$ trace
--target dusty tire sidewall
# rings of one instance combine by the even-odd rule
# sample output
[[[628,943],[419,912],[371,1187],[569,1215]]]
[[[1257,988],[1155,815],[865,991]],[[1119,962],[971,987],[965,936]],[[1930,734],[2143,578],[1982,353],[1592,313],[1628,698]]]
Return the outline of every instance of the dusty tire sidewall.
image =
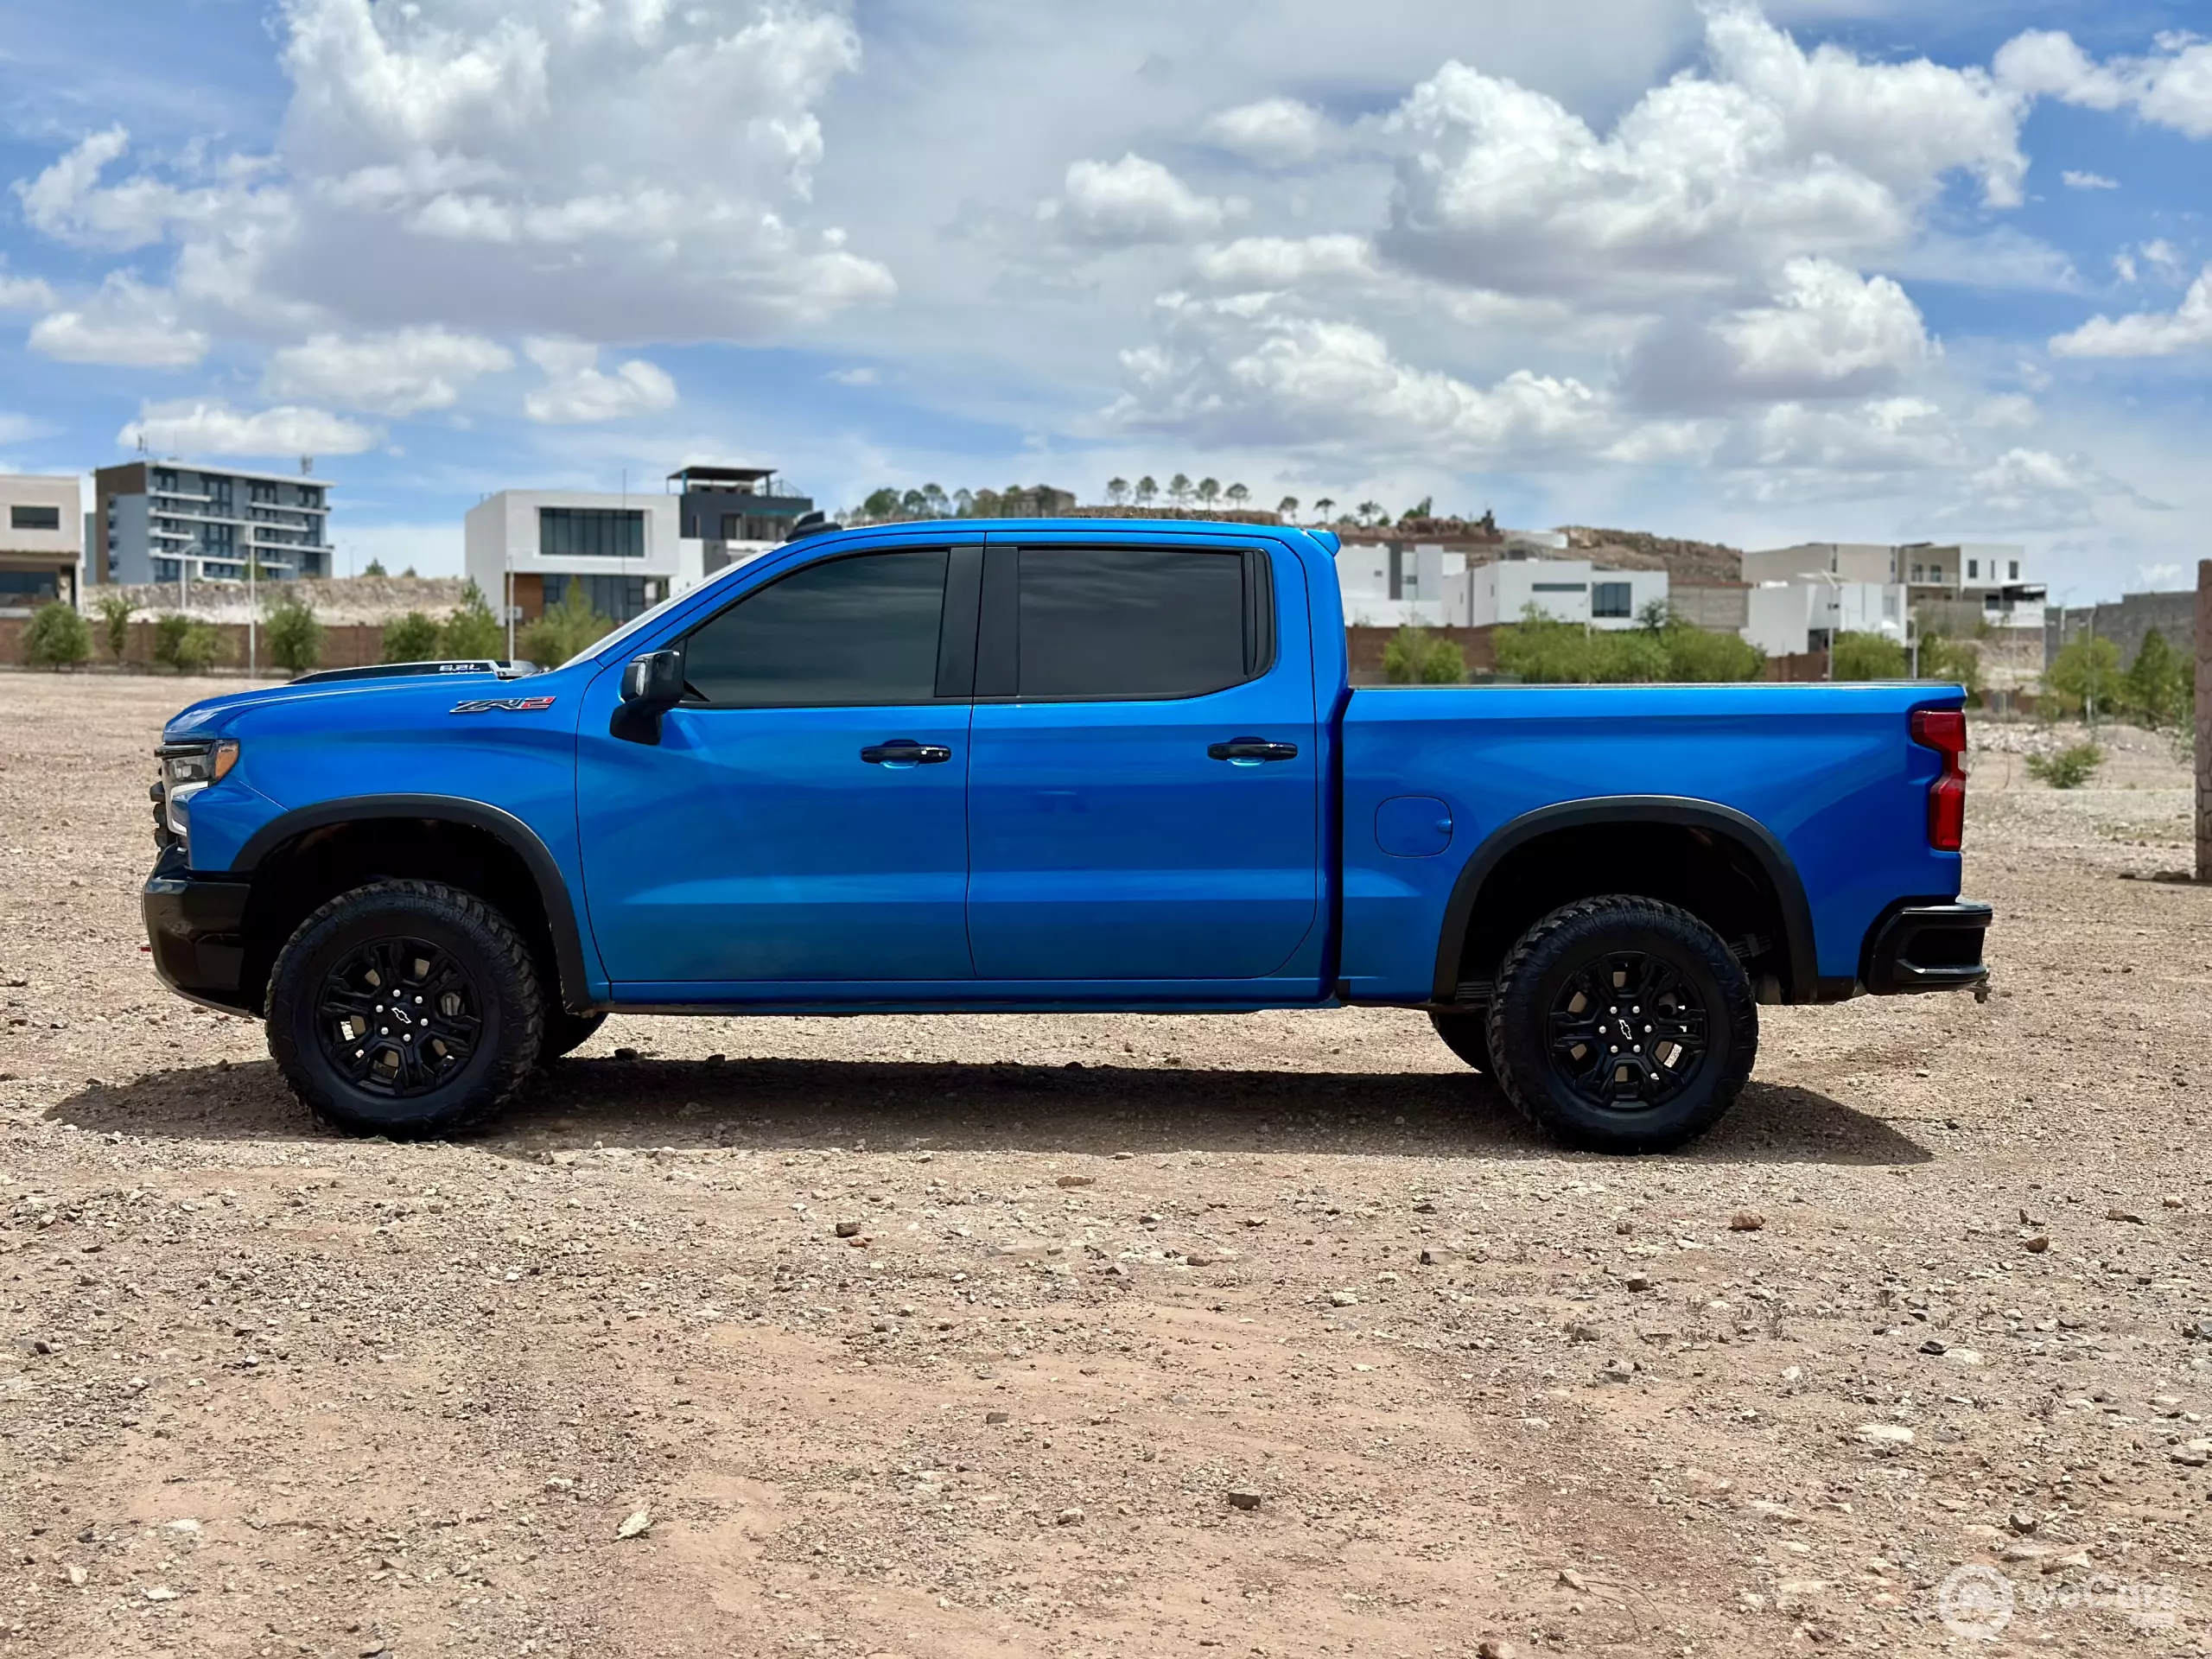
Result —
[[[349,1131],[401,1137],[429,1135],[469,1122],[496,1103],[507,1059],[503,1051],[529,1023],[524,1000],[534,991],[505,969],[499,942],[474,918],[428,893],[372,890],[340,899],[334,912],[311,922],[285,946],[272,975],[268,1028],[278,1063],[296,1091],[326,1118]],[[482,1037],[458,1075],[429,1093],[398,1099],[359,1089],[335,1069],[324,1053],[316,1027],[316,1007],[324,978],[345,957],[368,944],[397,938],[420,938],[461,958],[482,1000]]]
[[[1501,1076],[1510,1075],[1517,1101],[1540,1125],[1580,1147],[1611,1151],[1665,1150],[1701,1134],[1729,1108],[1750,1072],[1757,1046],[1756,1008],[1743,972],[1720,940],[1692,916],[1600,910],[1571,921],[1541,942],[1500,989],[1499,1053]],[[1635,950],[1662,958],[1687,978],[1707,1012],[1707,1043],[1696,1069],[1681,1091],[1664,1105],[1637,1112],[1616,1112],[1588,1104],[1559,1076],[1549,1051],[1549,1014],[1569,979],[1599,956]]]

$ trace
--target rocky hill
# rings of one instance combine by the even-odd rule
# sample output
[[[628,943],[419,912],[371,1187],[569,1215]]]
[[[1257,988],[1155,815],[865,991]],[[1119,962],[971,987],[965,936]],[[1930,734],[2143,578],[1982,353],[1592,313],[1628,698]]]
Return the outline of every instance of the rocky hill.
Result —
[[[1574,525],[1559,527],[1567,537],[1571,556],[1588,557],[1601,567],[1635,569],[1664,569],[1675,583],[1705,585],[1741,582],[1741,549],[1684,538],[1666,537],[1643,531]]]
[[[461,606],[467,582],[461,577],[356,576],[256,584],[263,612],[279,591],[304,598],[323,623],[383,625],[416,611],[440,619]],[[134,617],[149,618],[181,613],[207,622],[245,624],[250,611],[247,585],[243,582],[206,581],[191,583],[188,604],[181,606],[177,583],[117,584],[88,588],[85,608],[91,611],[106,594],[120,594],[132,604]]]

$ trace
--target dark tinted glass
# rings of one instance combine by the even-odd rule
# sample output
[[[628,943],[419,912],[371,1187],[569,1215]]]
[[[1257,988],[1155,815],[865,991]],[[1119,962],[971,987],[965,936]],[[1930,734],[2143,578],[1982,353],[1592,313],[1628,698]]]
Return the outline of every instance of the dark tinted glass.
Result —
[[[1245,677],[1244,563],[1240,554],[1132,548],[1024,549],[1019,557],[1019,695],[1025,696],[1156,696],[1199,694],[1235,684]]]
[[[809,567],[752,594],[688,637],[685,676],[694,691],[709,702],[752,705],[897,704],[931,701],[935,693],[947,554],[935,550],[855,556]]]

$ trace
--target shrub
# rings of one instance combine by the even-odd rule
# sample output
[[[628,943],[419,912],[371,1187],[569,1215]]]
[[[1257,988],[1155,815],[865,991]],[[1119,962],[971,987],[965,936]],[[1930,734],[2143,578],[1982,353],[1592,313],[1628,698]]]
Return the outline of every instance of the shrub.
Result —
[[[446,659],[499,658],[504,655],[505,639],[503,627],[493,614],[480,588],[473,580],[467,582],[461,606],[444,621],[440,632],[439,652]]]
[[[404,617],[385,626],[382,637],[382,660],[387,664],[412,663],[433,660],[438,654],[441,635],[439,624],[421,612],[410,612]]]
[[[1908,656],[1904,645],[1884,635],[1872,632],[1846,631],[1836,633],[1831,645],[1830,677],[1836,681],[1862,681],[1905,678],[1908,671]]]
[[[1685,683],[1742,682],[1759,679],[1765,671],[1766,657],[1758,647],[1736,634],[1706,631],[1671,619],[1657,631],[1668,658],[1668,679]]]
[[[213,626],[178,613],[162,617],[156,625],[154,654],[156,661],[181,673],[201,673],[211,668],[222,654],[222,638]]]
[[[1382,663],[1387,681],[1393,683],[1456,684],[1464,683],[1467,675],[1463,650],[1449,638],[1417,626],[1408,626],[1399,628],[1386,645]]]
[[[2066,645],[2044,673],[2044,702],[2056,713],[2113,713],[2122,684],[2118,649],[2109,639],[2087,635]]]
[[[292,592],[280,590],[266,606],[264,629],[270,661],[295,676],[314,670],[320,662],[323,630],[308,601]]]
[[[2083,743],[2050,755],[2030,755],[2025,765],[2030,775],[2054,789],[2067,790],[2079,787],[2091,778],[2104,757],[2102,750],[2094,743]]]
[[[100,597],[96,605],[102,634],[111,658],[120,664],[128,648],[132,607],[129,601],[120,594],[108,594]]]
[[[1669,677],[1669,653],[1660,632],[1646,629],[1599,631],[1548,619],[1531,606],[1520,622],[1498,627],[1495,637],[1498,670],[1527,683],[1573,683],[1663,681]]]
[[[57,669],[83,663],[92,656],[91,627],[72,606],[56,601],[42,605],[35,611],[24,630],[22,641],[25,661],[31,666]]]
[[[2192,724],[2194,704],[2194,668],[2189,658],[2169,645],[2158,630],[2151,630],[2145,636],[2133,664],[2129,667],[2117,692],[2120,706],[2150,729],[2161,730]]]
[[[1976,644],[1941,635],[1923,636],[1919,652],[1919,678],[1959,683],[1972,699],[1981,693],[1980,651]]]
[[[543,667],[555,667],[583,652],[610,632],[614,625],[594,608],[581,582],[569,582],[560,604],[548,609],[524,630],[518,644],[520,656]]]

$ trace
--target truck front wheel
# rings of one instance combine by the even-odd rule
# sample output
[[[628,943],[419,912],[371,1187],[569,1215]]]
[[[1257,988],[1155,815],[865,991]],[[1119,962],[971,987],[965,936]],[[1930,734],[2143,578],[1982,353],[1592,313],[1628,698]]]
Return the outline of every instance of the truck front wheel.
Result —
[[[1741,965],[1714,931],[1685,910],[1640,896],[1619,895],[1582,899],[1554,910],[1531,927],[1508,953],[1490,1007],[1490,1042],[1503,1091],[1529,1118],[1560,1140],[1588,1149],[1614,1152],[1659,1152],[1681,1144],[1707,1130],[1732,1103],[1750,1073],[1757,1049],[1757,1007]]]
[[[272,967],[267,1022],[271,1056],[293,1091],[316,1116],[346,1132],[407,1138],[448,1133],[480,1121],[510,1102],[535,1065],[543,1039],[545,1009],[528,945],[503,916],[471,893],[429,880],[396,880],[373,883],[333,898],[301,922]]]

